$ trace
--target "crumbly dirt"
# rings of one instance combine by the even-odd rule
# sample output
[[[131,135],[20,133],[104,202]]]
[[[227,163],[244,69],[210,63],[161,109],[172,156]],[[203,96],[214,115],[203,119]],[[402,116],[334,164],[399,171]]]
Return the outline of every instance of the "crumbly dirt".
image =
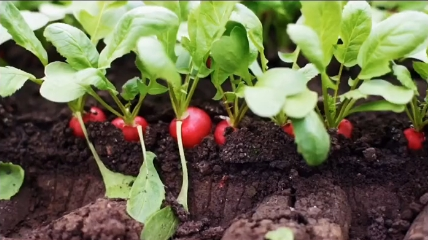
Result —
[[[322,235],[339,231],[346,240],[402,240],[413,222],[424,207],[419,200],[428,190],[428,171],[427,142],[421,152],[413,153],[408,151],[402,131],[410,125],[404,114],[378,113],[355,114],[349,118],[355,129],[352,139],[345,139],[332,132],[332,150],[327,163],[315,168],[308,167],[298,153],[292,139],[272,123],[248,114],[238,131],[228,132],[226,145],[219,147],[209,135],[197,148],[186,150],[190,179],[189,202],[190,216],[180,215],[183,221],[174,239],[228,239],[238,233],[251,239],[260,239],[262,233],[280,226],[288,226],[302,234],[295,239],[327,239]],[[0,201],[0,235],[24,239],[29,236],[42,236],[49,231],[69,237],[62,239],[134,239],[117,233],[100,238],[97,231],[108,227],[104,222],[109,215],[116,222],[126,218],[124,212],[115,208],[107,210],[101,199],[89,207],[82,207],[103,197],[104,189],[100,175],[84,140],[73,137],[68,127],[70,112],[64,104],[51,103],[41,98],[36,85],[28,83],[16,95],[0,100],[0,155],[3,160],[19,164],[25,169],[26,175],[23,189],[10,201]],[[139,115],[146,117],[150,125],[145,135],[146,148],[157,155],[155,163],[172,201],[178,194],[181,184],[181,169],[177,145],[168,132],[168,124],[174,116],[167,95],[147,98]],[[108,123],[93,123],[88,126],[91,137],[103,161],[109,169],[131,175],[137,175],[142,161],[140,144],[124,142],[121,132]],[[214,96],[208,80],[201,83],[193,105],[203,108],[212,117],[214,125],[221,120],[217,116],[226,114],[219,104],[210,100]],[[133,59],[118,59],[108,76],[118,88],[128,79],[139,75],[133,64]],[[31,56],[21,60],[22,51],[16,48],[6,53],[9,62],[40,77],[44,74]],[[92,228],[88,227],[84,233],[81,226],[71,238],[71,231],[55,226],[67,226],[67,216],[75,216],[74,224],[83,223],[89,219],[100,222]],[[271,196],[282,196],[281,204],[265,205],[262,215],[255,219],[253,215]],[[316,233],[316,224],[328,227],[329,231]],[[130,233],[139,228],[128,219]],[[96,103],[92,100],[88,100],[88,107]],[[109,121],[114,115],[108,114]]]

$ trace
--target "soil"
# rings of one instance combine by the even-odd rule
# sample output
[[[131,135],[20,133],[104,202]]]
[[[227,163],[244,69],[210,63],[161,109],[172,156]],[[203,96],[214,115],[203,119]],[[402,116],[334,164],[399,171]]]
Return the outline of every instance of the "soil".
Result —
[[[238,132],[228,131],[225,146],[218,147],[210,135],[197,148],[186,150],[190,180],[189,201],[190,215],[179,214],[182,222],[173,239],[226,239],[244,240],[263,239],[267,232],[283,226],[294,229],[296,240],[403,240],[411,225],[428,202],[420,200],[428,190],[428,167],[427,142],[421,152],[408,152],[402,131],[410,125],[405,115],[385,113],[356,114],[349,118],[355,128],[352,139],[345,139],[331,131],[332,148],[328,161],[320,167],[309,167],[299,155],[293,140],[271,122],[248,113]],[[0,201],[0,236],[16,239],[138,239],[142,226],[127,216],[123,202],[104,199],[104,187],[97,167],[83,139],[75,139],[68,128],[70,113],[66,105],[49,102],[40,97],[37,86],[28,82],[17,94],[0,100],[0,155],[3,160],[22,165],[26,173],[23,188],[11,201]],[[148,97],[140,113],[151,124],[145,135],[146,148],[156,154],[155,164],[170,197],[177,196],[180,189],[181,171],[177,145],[168,132],[168,125],[174,116],[167,95]],[[136,176],[142,163],[140,144],[125,142],[120,131],[108,123],[91,123],[88,127],[91,138],[104,163],[111,170]],[[212,100],[213,91],[208,80],[202,81],[192,104],[205,110],[212,118],[215,125],[225,113],[221,106]],[[7,50],[5,58],[12,65],[42,77],[44,72],[33,56],[24,53],[21,49],[5,44]],[[139,74],[133,64],[134,59],[130,57],[116,60],[107,76],[119,89],[123,82]],[[52,54],[50,61],[61,58]],[[413,228],[413,233],[427,229]],[[87,106],[97,104],[90,99]],[[318,87],[315,80],[312,87]],[[109,121],[115,117],[109,114]]]

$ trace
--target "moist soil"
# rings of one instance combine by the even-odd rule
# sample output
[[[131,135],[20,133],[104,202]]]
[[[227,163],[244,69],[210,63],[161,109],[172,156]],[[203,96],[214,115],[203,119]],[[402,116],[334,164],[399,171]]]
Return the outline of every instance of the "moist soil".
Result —
[[[309,167],[298,153],[293,139],[272,123],[249,113],[237,131],[226,131],[226,145],[219,147],[210,135],[196,148],[186,150],[190,178],[189,201],[190,215],[184,214],[174,201],[181,187],[181,170],[177,144],[169,135],[168,126],[174,115],[167,95],[147,97],[140,113],[150,124],[145,135],[146,148],[156,154],[155,164],[166,187],[168,198],[182,221],[174,239],[249,239],[264,239],[264,234],[279,227],[289,227],[295,230],[295,239],[352,240],[403,240],[411,225],[428,201],[428,167],[427,142],[421,152],[409,152],[402,131],[410,125],[404,114],[378,113],[355,114],[348,119],[355,125],[352,139],[346,139],[331,131],[332,149],[326,163],[319,167]],[[15,239],[74,239],[138,239],[143,226],[127,216],[124,201],[105,199],[101,176],[84,140],[75,138],[67,126],[71,114],[66,105],[48,102],[39,95],[37,86],[29,82],[12,97],[0,99],[0,159],[21,165],[25,171],[25,182],[19,193],[9,201],[0,201],[0,236]],[[88,124],[89,135],[104,163],[110,170],[136,176],[142,163],[140,143],[125,142],[120,131],[107,122]],[[192,104],[205,110],[212,118],[214,127],[225,113],[221,105],[211,99],[215,93],[207,80],[202,81]],[[5,59],[12,65],[42,78],[44,72],[36,59],[19,48],[4,44],[7,49]],[[128,79],[140,75],[134,66],[134,57],[118,59],[107,76],[119,88]],[[97,105],[94,100],[88,99],[87,106]],[[50,62],[60,58],[53,53]],[[108,114],[109,121],[114,115]],[[422,226],[420,231],[428,230]],[[315,90],[318,83],[314,81]]]

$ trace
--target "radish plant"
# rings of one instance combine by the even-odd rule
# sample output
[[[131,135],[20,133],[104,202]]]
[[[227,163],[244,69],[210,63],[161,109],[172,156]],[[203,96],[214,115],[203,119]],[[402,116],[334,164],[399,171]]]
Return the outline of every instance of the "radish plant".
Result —
[[[400,87],[380,78],[392,71],[391,66],[392,61],[408,56],[425,44],[428,37],[428,31],[419,31],[428,28],[428,15],[414,11],[407,11],[398,13],[372,26],[371,11],[370,6],[366,1],[356,2],[348,2],[344,7],[342,2],[336,1],[326,2],[302,2],[302,12],[304,19],[302,24],[290,24],[286,29],[291,38],[296,44],[299,51],[295,51],[296,56],[301,52],[308,60],[316,66],[321,76],[323,104],[323,110],[317,109],[318,113],[325,117],[325,124],[327,128],[339,128],[338,132],[346,137],[351,138],[352,124],[345,118],[353,113],[371,111],[386,111],[403,112],[407,103],[414,97],[414,91],[406,87],[404,82]],[[339,86],[343,79],[343,69],[352,67],[357,65],[362,69],[356,78],[346,80],[351,90],[341,95],[338,94]],[[337,76],[328,76],[326,70],[333,56],[341,63]],[[356,105],[358,100],[367,98],[369,96],[379,96],[385,99]],[[337,44],[339,37],[342,43]]]
[[[425,129],[428,124],[428,117],[427,119],[428,111],[428,95],[422,102],[419,98],[419,93],[416,85],[413,81],[410,72],[406,67],[399,65],[393,65],[394,73],[401,82],[405,83],[406,87],[413,90],[415,94],[412,99],[406,107],[405,111],[411,122],[412,126],[404,130],[404,135],[408,142],[408,148],[412,150],[421,150],[426,139],[424,132]],[[428,82],[428,61],[426,62],[413,62],[413,68],[419,75],[422,79]],[[428,47],[427,50],[423,50],[423,53],[428,57]]]

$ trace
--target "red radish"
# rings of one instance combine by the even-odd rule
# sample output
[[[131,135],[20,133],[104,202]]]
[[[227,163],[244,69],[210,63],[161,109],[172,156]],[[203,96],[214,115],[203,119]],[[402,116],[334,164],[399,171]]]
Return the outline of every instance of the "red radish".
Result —
[[[352,133],[353,129],[353,125],[352,124],[349,120],[345,119],[343,119],[340,123],[338,127],[338,134],[340,134],[346,137],[347,138],[351,138]]]
[[[282,128],[286,133],[292,137],[295,137],[294,132],[293,125],[292,127],[291,123],[286,123],[288,124],[285,124]]]
[[[408,148],[412,150],[418,150],[422,149],[423,145],[424,140],[425,141],[425,134],[417,131],[413,128],[409,128],[405,130],[404,131],[404,135],[408,142]]]
[[[182,120],[182,140],[184,148],[191,148],[201,143],[204,138],[210,133],[212,125],[211,119],[207,113],[201,109],[194,107],[189,107],[186,112],[186,116]],[[178,119],[174,118],[169,127],[170,135],[177,141],[177,136],[176,125]]]
[[[212,63],[211,57],[208,57],[207,61],[206,62],[206,67],[210,69],[211,67],[211,61]]]
[[[223,120],[217,124],[214,134],[214,138],[217,144],[220,145],[224,145],[226,141],[226,139],[224,135],[225,131],[227,127],[231,127],[231,125],[229,119],[225,119],[227,120]],[[234,131],[236,130],[234,127]]]
[[[91,108],[88,114],[89,116],[89,121],[96,122],[103,122],[107,120],[106,116],[103,111],[99,108],[95,107],[91,107]]]
[[[106,121],[106,117],[103,111],[100,109],[96,107],[92,107],[89,112],[84,114],[82,117],[82,119],[84,123],[91,122],[102,122]],[[72,117],[72,118],[69,123],[69,127],[73,130],[73,134],[77,137],[83,138],[85,137],[83,131],[83,130],[80,125],[79,121],[77,117]]]
[[[137,126],[142,126],[143,133],[145,133],[145,131],[148,125],[147,121],[142,117],[138,116],[136,116],[134,120],[134,122],[132,126],[126,125],[125,122],[122,118],[118,118],[114,119],[111,123],[118,128],[121,129],[124,136],[124,139],[129,142],[136,142],[140,141]]]

